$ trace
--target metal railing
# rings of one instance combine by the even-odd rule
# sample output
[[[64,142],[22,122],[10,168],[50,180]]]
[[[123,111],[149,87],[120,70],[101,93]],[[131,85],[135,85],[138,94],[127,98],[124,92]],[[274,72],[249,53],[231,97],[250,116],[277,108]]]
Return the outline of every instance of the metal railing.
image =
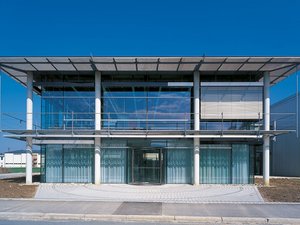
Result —
[[[194,113],[151,113],[101,113],[101,129],[106,130],[171,130],[186,131],[193,130],[194,124]],[[95,130],[95,113],[58,112],[56,113],[33,113],[33,130]],[[253,130],[258,131],[264,129],[264,115],[261,113],[248,115],[246,114],[241,114],[237,116],[222,113],[220,114],[210,114],[200,115],[200,130],[216,130],[220,131],[233,130]],[[270,113],[271,121],[271,130],[279,130],[296,131],[297,129],[296,118],[296,113]],[[2,113],[1,118],[1,130],[26,130],[26,113]],[[201,118],[205,115],[205,119]],[[238,117],[239,119],[233,117]]]

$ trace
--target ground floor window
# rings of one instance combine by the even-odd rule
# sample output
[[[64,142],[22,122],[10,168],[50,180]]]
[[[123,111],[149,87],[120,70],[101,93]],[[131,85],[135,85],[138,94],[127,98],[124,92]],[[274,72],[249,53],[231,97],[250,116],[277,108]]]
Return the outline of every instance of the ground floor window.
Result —
[[[251,147],[247,144],[201,144],[200,147],[200,175],[201,183],[208,184],[244,184],[253,183],[254,162],[253,161],[253,151]]]
[[[109,183],[138,184],[142,183],[159,184],[192,184],[194,175],[194,154],[193,139],[110,139],[101,139],[101,160],[100,165],[101,183]],[[234,143],[218,144],[200,143],[200,183],[205,184],[244,184],[253,183],[254,165],[254,157],[252,145],[244,143]],[[42,182],[57,182],[92,183],[94,180],[94,157],[95,151],[93,145],[42,145],[42,159],[41,178]]]
[[[166,183],[175,184],[185,183],[189,184],[192,183],[192,166],[193,158],[192,149],[190,148],[176,148],[172,149],[168,149],[166,152]]]
[[[193,146],[192,148],[193,141],[186,139],[133,139],[102,139],[101,158],[101,179],[102,183],[127,183],[131,184],[144,183],[161,184],[170,183],[174,184],[179,183],[185,183],[189,184],[192,182],[192,178]]]
[[[127,167],[127,149],[125,148],[102,148],[101,151],[101,170],[100,168],[101,174],[101,183],[126,183],[127,173],[126,169]]]
[[[64,182],[81,183],[90,183],[93,181],[94,157],[94,146],[80,145],[43,145],[42,148],[42,158],[43,156],[42,165],[42,170],[41,179],[43,182],[58,183]]]

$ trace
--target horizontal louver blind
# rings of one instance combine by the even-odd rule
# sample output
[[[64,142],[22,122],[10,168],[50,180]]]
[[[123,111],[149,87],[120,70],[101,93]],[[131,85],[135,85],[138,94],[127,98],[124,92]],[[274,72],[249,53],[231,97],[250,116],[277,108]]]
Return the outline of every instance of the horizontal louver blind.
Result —
[[[262,87],[201,87],[201,119],[222,119],[222,113],[223,115],[223,119],[257,119],[262,117],[262,110],[263,106],[262,101]]]

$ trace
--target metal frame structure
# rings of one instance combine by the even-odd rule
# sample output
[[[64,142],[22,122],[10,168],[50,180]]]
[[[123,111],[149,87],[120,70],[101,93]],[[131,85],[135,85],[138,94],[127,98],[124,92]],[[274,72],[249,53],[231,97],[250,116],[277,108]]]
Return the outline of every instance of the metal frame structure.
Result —
[[[269,185],[269,150],[270,136],[288,132],[288,130],[270,130],[270,107],[269,88],[298,70],[300,62],[300,57],[179,57],[139,57],[0,57],[0,69],[22,84],[27,87],[26,130],[5,130],[10,134],[5,136],[26,140],[27,146],[27,156],[26,183],[30,184],[32,180],[30,160],[33,143],[45,143],[56,140],[69,142],[79,139],[84,143],[95,143],[95,165],[100,169],[100,162],[101,138],[189,138],[194,139],[194,175],[194,184],[199,185],[199,150],[200,140],[219,139],[263,140],[264,146],[264,184]],[[162,76],[170,74],[181,74],[193,77],[193,84],[186,82],[187,87],[194,87],[193,101],[194,105],[194,130],[147,130],[126,130],[106,129],[101,127],[101,76],[112,74],[116,76],[129,73],[140,74],[161,74]],[[200,121],[199,92],[201,76],[221,76],[229,74],[236,76],[244,76],[249,75],[254,76],[256,81],[263,82],[264,90],[264,111],[263,116],[264,128],[256,130],[200,130]],[[32,95],[33,91],[41,93],[40,84],[34,79],[45,74],[60,74],[95,75],[95,129],[87,130],[73,129],[73,124],[71,130],[49,130],[33,129]],[[100,184],[100,171],[95,169],[95,184]],[[166,85],[179,85],[170,82]]]
[[[262,77],[263,72],[269,72],[270,76],[270,83],[273,85],[296,72],[300,63],[300,57],[211,57],[207,56],[199,57],[115,57],[62,57],[64,56],[54,57],[0,57],[0,67],[4,72],[8,74],[26,87],[26,82],[27,72],[41,73],[50,72],[54,73],[58,72],[62,73],[66,72],[79,73],[89,73],[97,71],[113,73],[128,72],[170,72],[174,73],[179,72],[190,72],[197,71],[215,74],[227,72],[238,73],[255,73]]]

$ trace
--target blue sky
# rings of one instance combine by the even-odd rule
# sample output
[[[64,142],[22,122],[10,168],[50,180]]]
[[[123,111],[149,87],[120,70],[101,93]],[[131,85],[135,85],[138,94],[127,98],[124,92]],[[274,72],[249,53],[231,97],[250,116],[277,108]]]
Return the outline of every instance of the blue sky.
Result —
[[[281,1],[277,0],[253,0],[249,1],[235,0],[212,0],[208,1],[194,0],[179,1],[175,0],[126,0],[112,1],[91,0],[87,1],[69,0],[34,1],[26,0],[0,0],[0,52],[0,56],[71,55],[111,55],[182,56],[195,56],[199,55],[218,56],[226,55],[239,56],[299,56],[300,50],[299,38],[300,34],[300,16],[299,12],[300,0]],[[2,111],[18,111],[25,106],[25,90],[6,77],[2,76]],[[296,74],[272,89],[271,95],[273,103],[294,93],[296,89]],[[1,139],[0,152],[8,148],[15,149],[23,148],[25,144]]]

